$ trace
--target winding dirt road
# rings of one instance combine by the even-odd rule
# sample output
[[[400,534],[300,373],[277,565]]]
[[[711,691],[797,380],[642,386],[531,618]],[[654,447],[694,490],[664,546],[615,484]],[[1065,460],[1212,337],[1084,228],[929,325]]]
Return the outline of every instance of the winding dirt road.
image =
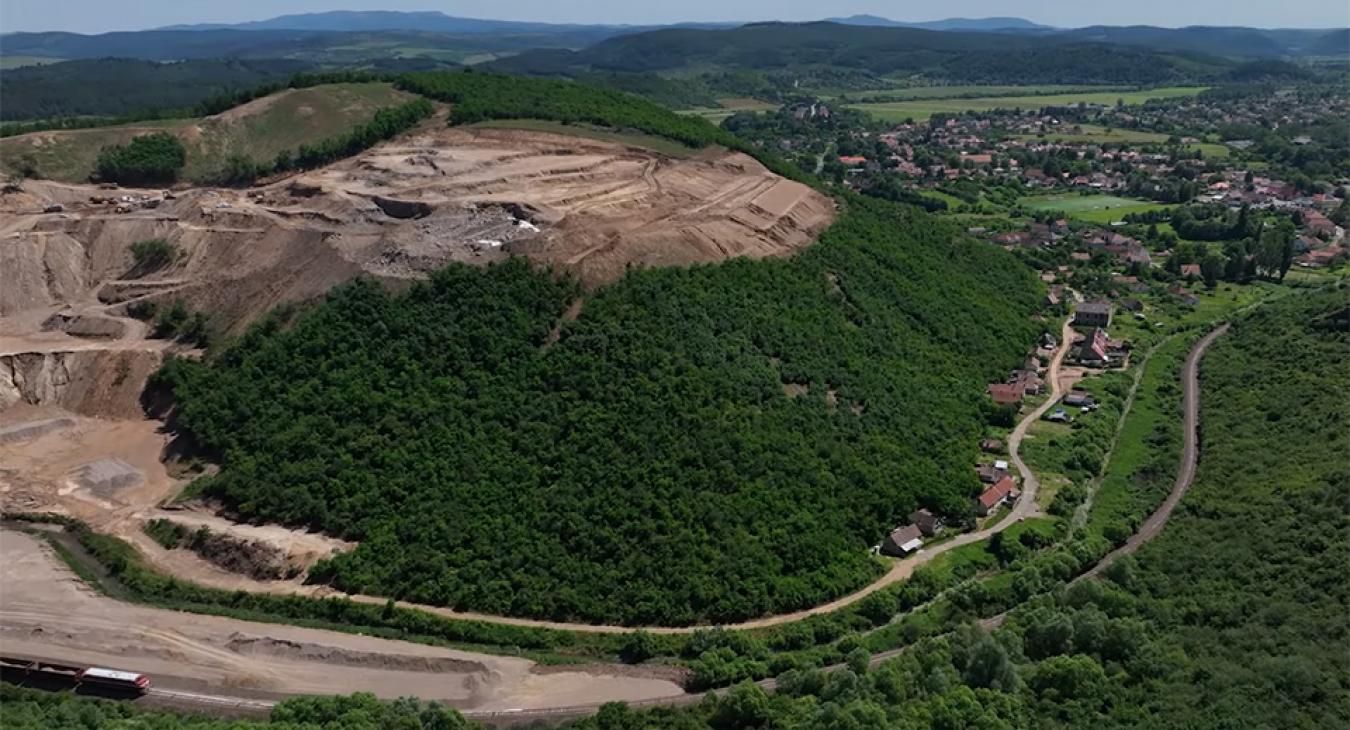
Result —
[[[1074,580],[1069,585],[1094,577],[1122,556],[1133,552],[1160,532],[1193,481],[1198,457],[1199,390],[1198,364],[1211,343],[1229,329],[1225,323],[1201,339],[1189,354],[1183,371],[1184,411],[1183,453],[1174,487],[1163,503],[1122,547],[1108,554],[1096,566]],[[496,726],[510,726],[541,721],[554,722],[589,715],[599,708],[599,703],[551,704],[535,690],[524,693],[536,703],[533,708],[517,706],[502,708],[502,698],[498,696],[496,709],[489,702],[464,711],[467,717]],[[171,684],[171,688],[155,689],[145,700],[150,703],[213,713],[263,713],[275,703],[273,698],[233,696],[212,686],[208,692],[186,691]],[[1014,444],[1019,444],[1031,422],[1040,417],[1062,395],[1059,374],[1062,358],[1072,340],[1067,323],[1064,340],[1051,365],[1052,398],[1030,414],[1015,431],[1016,441],[1010,439],[1010,453],[1016,453]],[[633,697],[628,701],[633,707],[682,706],[699,703],[707,694],[719,694],[727,690],[715,690],[708,693],[672,693],[665,696]],[[1017,459],[1024,480],[1031,477],[1018,505],[1024,514],[1034,514],[1035,476]],[[180,642],[181,646],[200,651],[209,647],[212,658],[236,663],[248,660],[213,646],[202,647],[200,641]],[[874,654],[870,663],[875,666],[906,651],[905,647]],[[660,686],[654,682],[645,686],[624,688],[636,695]],[[997,627],[1006,613],[980,622],[988,629]],[[778,680],[771,678],[756,683],[767,690],[775,690]],[[1016,520],[1004,519],[998,525],[981,532],[991,534]],[[19,611],[9,617],[11,626],[23,613]],[[134,610],[175,614],[137,606]],[[253,667],[266,673],[271,667]],[[197,621],[222,619],[197,617]],[[932,550],[929,559],[943,550]],[[423,647],[422,651],[445,651]],[[369,678],[370,673],[367,667],[363,674]],[[1010,515],[1020,514],[1016,507]]]
[[[1123,556],[1133,553],[1159,533],[1193,482],[1198,458],[1199,389],[1198,366],[1205,353],[1214,340],[1228,331],[1230,324],[1225,323],[1203,337],[1192,349],[1187,358],[1183,372],[1184,409],[1183,448],[1177,476],[1171,491],[1162,504],[1122,546],[1108,554],[1092,568],[1073,580],[1070,585],[1095,577]]]

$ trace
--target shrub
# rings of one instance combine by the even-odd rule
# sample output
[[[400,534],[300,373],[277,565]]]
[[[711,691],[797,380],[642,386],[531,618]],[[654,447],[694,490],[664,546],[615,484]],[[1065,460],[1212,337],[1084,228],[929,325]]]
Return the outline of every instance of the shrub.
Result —
[[[125,145],[106,146],[100,153],[96,165],[96,177],[101,180],[132,185],[152,185],[169,184],[177,180],[178,176],[186,161],[186,150],[177,138],[164,131],[134,138]]]
[[[131,246],[131,253],[133,258],[135,271],[144,274],[159,270],[170,264],[178,258],[179,250],[176,245],[162,238],[155,238],[135,242]]]

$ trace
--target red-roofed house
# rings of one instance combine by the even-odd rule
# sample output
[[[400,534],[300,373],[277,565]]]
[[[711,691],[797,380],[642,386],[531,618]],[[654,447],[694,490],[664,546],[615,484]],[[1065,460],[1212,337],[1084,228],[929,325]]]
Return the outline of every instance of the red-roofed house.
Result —
[[[1181,265],[1180,270],[1181,276],[1188,278],[1197,278],[1201,276],[1201,265],[1194,263],[1192,264],[1185,264]]]
[[[1015,500],[1018,494],[1014,480],[1011,476],[1006,476],[986,489],[975,500],[975,512],[982,517],[987,516],[995,510],[1000,505]]]
[[[1023,387],[1017,384],[1009,384],[997,383],[988,385],[987,392],[996,404],[1001,405],[1020,405],[1023,397]]]

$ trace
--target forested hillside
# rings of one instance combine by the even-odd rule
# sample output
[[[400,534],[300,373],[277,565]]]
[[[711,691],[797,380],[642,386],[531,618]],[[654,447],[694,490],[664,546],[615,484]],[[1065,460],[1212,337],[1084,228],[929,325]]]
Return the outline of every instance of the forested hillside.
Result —
[[[627,623],[728,621],[813,605],[858,587],[880,571],[866,549],[920,504],[960,517],[978,488],[970,466],[980,431],[982,384],[1016,362],[1034,336],[1035,280],[1003,252],[956,239],[953,229],[890,204],[852,199],[848,211],[817,245],[791,260],[737,261],[697,268],[638,271],[597,293],[551,347],[548,334],[578,290],[569,282],[512,262],[485,271],[454,265],[404,296],[388,296],[371,282],[354,282],[286,327],[271,319],[206,365],[177,361],[164,371],[181,405],[179,422],[223,464],[210,488],[248,517],[314,526],[361,542],[361,547],[315,570],[342,588],[495,613]]]
[[[747,684],[691,712],[639,711],[613,706],[574,726],[586,730],[696,730],[733,727],[824,728],[1167,728],[1194,730],[1238,728],[1325,728],[1350,726],[1350,656],[1343,650],[1350,637],[1350,587],[1343,575],[1350,558],[1350,464],[1345,457],[1350,371],[1343,365],[1350,346],[1350,288],[1281,299],[1238,323],[1210,349],[1202,365],[1202,446],[1197,480],[1159,537],[1108,571],[1105,580],[1084,582],[1056,595],[1038,597],[1014,611],[992,636],[971,627],[944,639],[922,642],[897,659],[864,671],[865,652],[850,655],[849,668],[830,673],[792,671],[782,677],[776,695]]]
[[[84,115],[120,116],[155,109],[176,109],[192,106],[215,96],[285,81],[295,74],[313,68],[311,64],[290,60],[203,60],[166,63],[127,59],[96,59],[25,67],[5,71],[0,118],[6,121]]]
[[[821,68],[847,69],[882,76],[917,72],[954,82],[1039,84],[1044,83],[1162,84],[1197,79],[1230,67],[1232,63],[1213,56],[1166,54],[1147,49],[1088,42],[1074,38],[1037,37],[1009,34],[929,31],[911,28],[845,26],[832,23],[759,23],[726,30],[668,29],[615,37],[574,53],[545,50],[531,51],[500,61],[502,68],[538,74],[578,75],[592,71],[621,72],[671,72],[719,69],[754,70],[797,69],[806,74]]]

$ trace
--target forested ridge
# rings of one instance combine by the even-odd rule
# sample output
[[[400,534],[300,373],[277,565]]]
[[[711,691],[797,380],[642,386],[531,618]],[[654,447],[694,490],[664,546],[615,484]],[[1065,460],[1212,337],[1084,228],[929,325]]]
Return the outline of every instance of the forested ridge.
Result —
[[[267,320],[206,365],[174,360],[161,375],[175,389],[181,426],[223,462],[210,487],[246,517],[309,525],[362,542],[359,548],[316,568],[315,574],[345,589],[493,613],[624,623],[724,622],[814,605],[864,584],[880,570],[866,549],[918,505],[964,516],[977,485],[970,467],[979,433],[982,384],[1016,362],[1035,335],[1036,281],[1004,253],[961,240],[949,226],[884,202],[851,198],[847,211],[817,245],[792,259],[638,271],[595,294],[550,348],[544,342],[578,289],[566,279],[511,262],[484,271],[453,265],[403,296],[390,296],[370,281],[353,282],[289,324]],[[792,399],[784,385],[806,392]]]
[[[774,694],[745,683],[689,709],[634,710],[615,702],[567,726],[573,730],[848,730],[1152,728],[1196,730],[1243,728],[1336,728],[1350,726],[1350,618],[1344,610],[1350,599],[1343,568],[1350,563],[1349,468],[1342,448],[1350,413],[1343,407],[1350,380],[1344,356],[1350,348],[1350,290],[1343,286],[1282,298],[1242,318],[1211,347],[1201,364],[1203,428],[1197,480],[1159,537],[1106,571],[1105,577],[1027,600],[992,634],[969,625],[946,636],[919,641],[898,657],[870,668],[868,651],[856,644],[838,670],[794,669],[782,674]],[[384,705],[367,696],[287,701],[264,723],[195,721],[143,714],[129,707],[2,687],[6,719],[19,728],[153,727],[213,730],[277,727],[374,728],[476,727],[449,712],[407,701]]]

